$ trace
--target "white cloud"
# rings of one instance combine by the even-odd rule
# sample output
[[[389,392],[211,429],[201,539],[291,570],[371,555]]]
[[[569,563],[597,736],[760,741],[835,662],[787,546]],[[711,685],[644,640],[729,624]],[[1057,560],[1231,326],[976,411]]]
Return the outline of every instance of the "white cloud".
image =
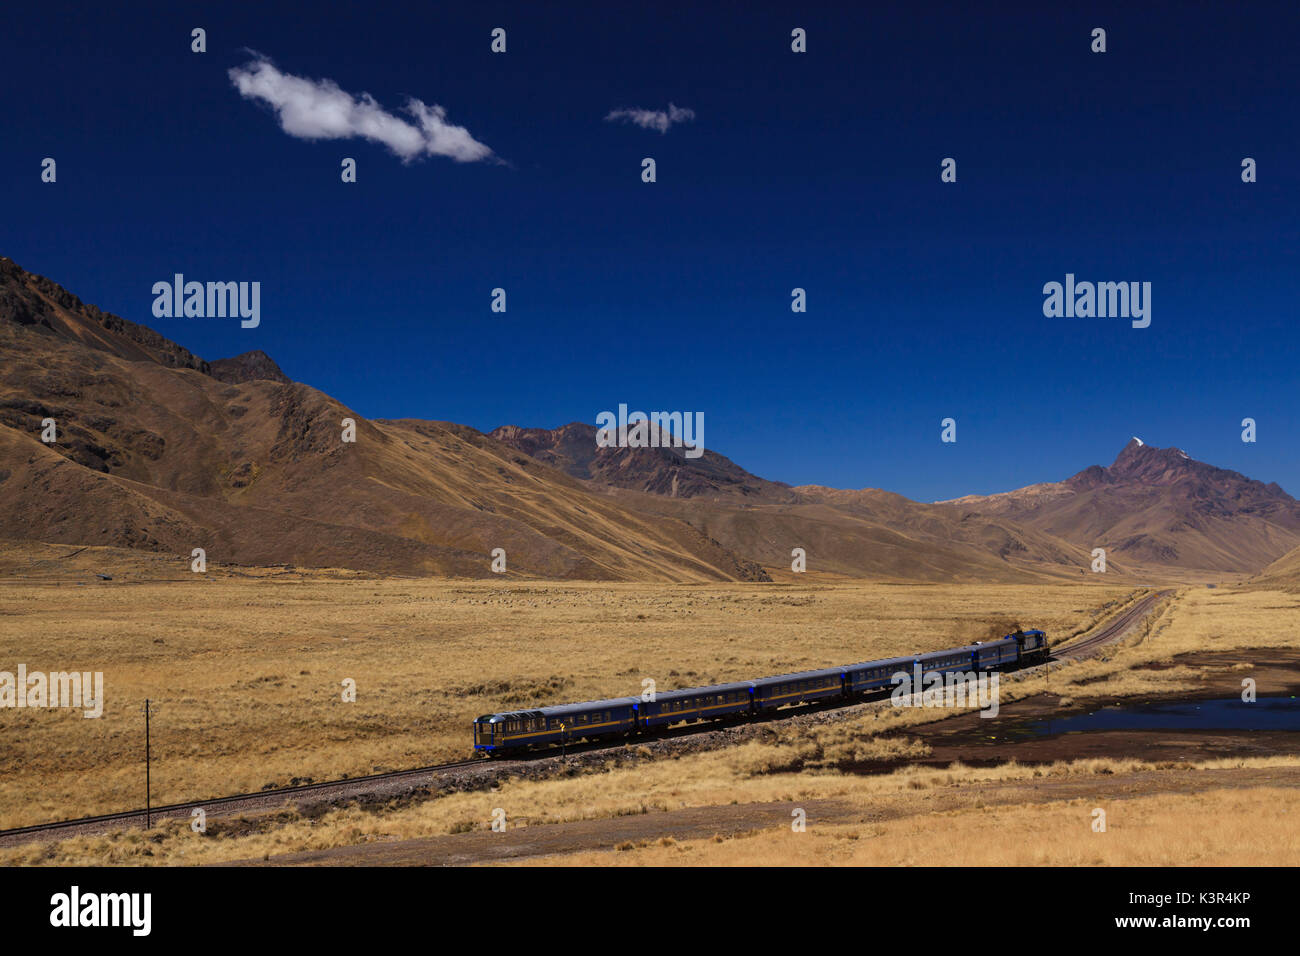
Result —
[[[695,119],[694,111],[687,108],[680,108],[670,103],[667,110],[655,110],[632,108],[625,108],[613,110],[605,116],[605,120],[611,122],[621,121],[630,122],[642,128],[658,130],[661,134],[666,132],[672,124]]]
[[[405,109],[415,120],[414,124],[387,111],[369,94],[351,95],[329,79],[312,80],[280,72],[268,59],[260,57],[245,65],[230,69],[228,74],[234,86],[245,99],[263,101],[275,110],[282,130],[291,136],[307,140],[361,138],[381,143],[406,162],[425,156],[446,156],[461,163],[491,158],[493,150],[473,138],[466,128],[447,123],[445,108],[413,98],[408,99]]]

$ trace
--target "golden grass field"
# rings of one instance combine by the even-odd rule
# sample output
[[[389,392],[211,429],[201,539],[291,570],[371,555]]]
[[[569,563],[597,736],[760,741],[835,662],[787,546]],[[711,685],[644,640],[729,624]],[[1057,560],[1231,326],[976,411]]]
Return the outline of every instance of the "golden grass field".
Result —
[[[613,759],[605,772],[541,781],[514,781],[490,792],[456,793],[382,813],[345,807],[311,819],[289,811],[260,827],[230,826],[212,820],[206,836],[193,834],[185,821],[170,819],[147,834],[137,830],[0,851],[0,864],[192,865],[275,858],[282,854],[380,844],[476,830],[486,841],[493,810],[504,809],[511,828],[542,829],[569,821],[642,817],[649,831],[670,827],[674,810],[778,803],[786,822],[794,808],[809,807],[806,831],[795,834],[788,822],[759,827],[728,839],[647,839],[620,844],[616,850],[533,857],[530,864],[763,865],[852,864],[1027,865],[1293,865],[1300,863],[1300,835],[1293,824],[1300,758],[1269,758],[1182,764],[1125,760],[1064,762],[1045,767],[905,768],[888,775],[857,776],[827,771],[772,775],[756,771],[751,755],[722,752],[621,767]],[[1107,812],[1105,833],[1092,831],[1095,808]],[[833,801],[834,816],[819,816],[820,801]]]
[[[142,580],[152,569],[144,567],[105,583],[89,574],[31,579],[0,573],[0,669],[104,671],[106,704],[102,719],[84,719],[79,711],[1,709],[6,745],[0,759],[0,828],[132,808],[143,805],[143,701],[152,699],[153,800],[161,804],[287,784],[296,777],[320,780],[435,763],[469,755],[472,719],[488,711],[637,694],[648,676],[662,689],[752,677],[963,644],[1018,621],[1061,637],[1089,625],[1104,605],[1129,596],[1131,589],[1098,583],[1038,586],[836,585],[681,585],[465,583],[290,574],[244,577],[216,570],[207,576],[176,574],[174,580]],[[342,702],[343,679],[356,680],[357,703]]]
[[[434,762],[467,754],[472,717],[493,709],[636,693],[646,675],[664,689],[961,644],[1018,623],[1045,628],[1056,641],[1083,631],[1133,597],[1133,590],[1094,581],[1031,587],[851,584],[657,586],[493,583],[376,579],[270,572],[244,578],[217,569],[210,578],[76,584],[0,576],[0,669],[22,660],[34,669],[103,669],[109,702],[100,721],[65,712],[6,711],[0,827],[133,807],[141,804],[141,701],[155,700],[154,802],[177,802],[305,778],[324,779]],[[767,740],[668,759],[609,761],[601,771],[541,780],[507,780],[492,791],[450,794],[377,812],[347,807],[308,817],[289,810],[252,825],[212,821],[205,837],[172,820],[147,835],[134,831],[0,851],[0,863],[197,863],[273,857],[279,854],[488,830],[493,808],[505,808],[511,827],[665,813],[690,808],[832,800],[848,808],[796,834],[786,825],[713,840],[637,840],[608,851],[530,858],[529,863],[675,864],[858,863],[1296,864],[1300,859],[1294,827],[1288,827],[1300,766],[1295,757],[1176,764],[1133,760],[1061,762],[1048,767],[905,767],[891,774],[858,775],[837,769],[845,759],[880,759],[924,752],[924,744],[884,732],[935,719],[934,712],[906,710],[803,729],[779,725]],[[1053,692],[1075,697],[1195,690],[1204,676],[1196,667],[1132,670],[1189,651],[1298,646],[1295,596],[1274,591],[1186,588],[1122,648],[1051,675]],[[1089,816],[1120,775],[1131,780],[1105,834],[1092,833]],[[1042,691],[1032,679],[1003,682],[1003,702]],[[358,681],[358,703],[339,699],[344,676]]]

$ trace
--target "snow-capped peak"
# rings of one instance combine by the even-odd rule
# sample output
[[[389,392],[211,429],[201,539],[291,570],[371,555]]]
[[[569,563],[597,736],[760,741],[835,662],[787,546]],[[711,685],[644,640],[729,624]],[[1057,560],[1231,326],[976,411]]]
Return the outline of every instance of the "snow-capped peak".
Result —
[[[1141,439],[1136,436],[1133,436],[1133,440],[1136,441],[1138,445],[1144,447],[1145,443]]]

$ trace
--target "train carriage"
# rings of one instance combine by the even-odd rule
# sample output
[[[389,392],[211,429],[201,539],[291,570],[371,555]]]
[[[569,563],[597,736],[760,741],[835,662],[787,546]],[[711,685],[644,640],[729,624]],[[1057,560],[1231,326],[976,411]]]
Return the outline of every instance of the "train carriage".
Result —
[[[641,701],[637,710],[639,726],[647,728],[664,727],[678,722],[716,719],[730,715],[751,713],[754,708],[754,682],[736,682],[727,684],[677,690],[656,693],[653,701]]]
[[[980,670],[993,670],[1012,664],[1019,660],[1020,652],[1019,646],[1013,638],[1002,638],[992,641],[980,643],[975,646],[975,669]]]
[[[755,706],[757,711],[770,711],[783,706],[824,700],[844,696],[845,672],[842,667],[794,673],[765,678],[753,682],[754,686]]]
[[[852,665],[845,669],[846,675],[846,692],[853,694],[862,694],[889,688],[895,685],[894,675],[901,673],[912,674],[914,659],[905,657],[863,662]]]
[[[934,672],[944,673],[976,669],[976,648],[973,644],[968,646],[927,653],[917,657],[914,662],[920,669],[922,675]]]
[[[548,707],[533,710],[483,715],[476,720],[474,726],[474,750],[490,753],[549,744],[571,743],[584,739],[597,739],[630,734],[636,730],[636,708],[639,698],[627,697]]]

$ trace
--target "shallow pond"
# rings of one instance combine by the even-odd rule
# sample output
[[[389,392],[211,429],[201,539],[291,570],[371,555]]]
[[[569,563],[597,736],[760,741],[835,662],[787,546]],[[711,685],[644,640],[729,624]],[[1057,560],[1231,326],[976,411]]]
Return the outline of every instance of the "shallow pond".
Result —
[[[1107,706],[1091,712],[1027,721],[1025,729],[1035,734],[1048,735],[1074,732],[1114,730],[1221,730],[1225,731],[1264,730],[1300,731],[1300,700],[1293,696],[1261,696],[1256,701],[1247,703],[1238,698]]]

